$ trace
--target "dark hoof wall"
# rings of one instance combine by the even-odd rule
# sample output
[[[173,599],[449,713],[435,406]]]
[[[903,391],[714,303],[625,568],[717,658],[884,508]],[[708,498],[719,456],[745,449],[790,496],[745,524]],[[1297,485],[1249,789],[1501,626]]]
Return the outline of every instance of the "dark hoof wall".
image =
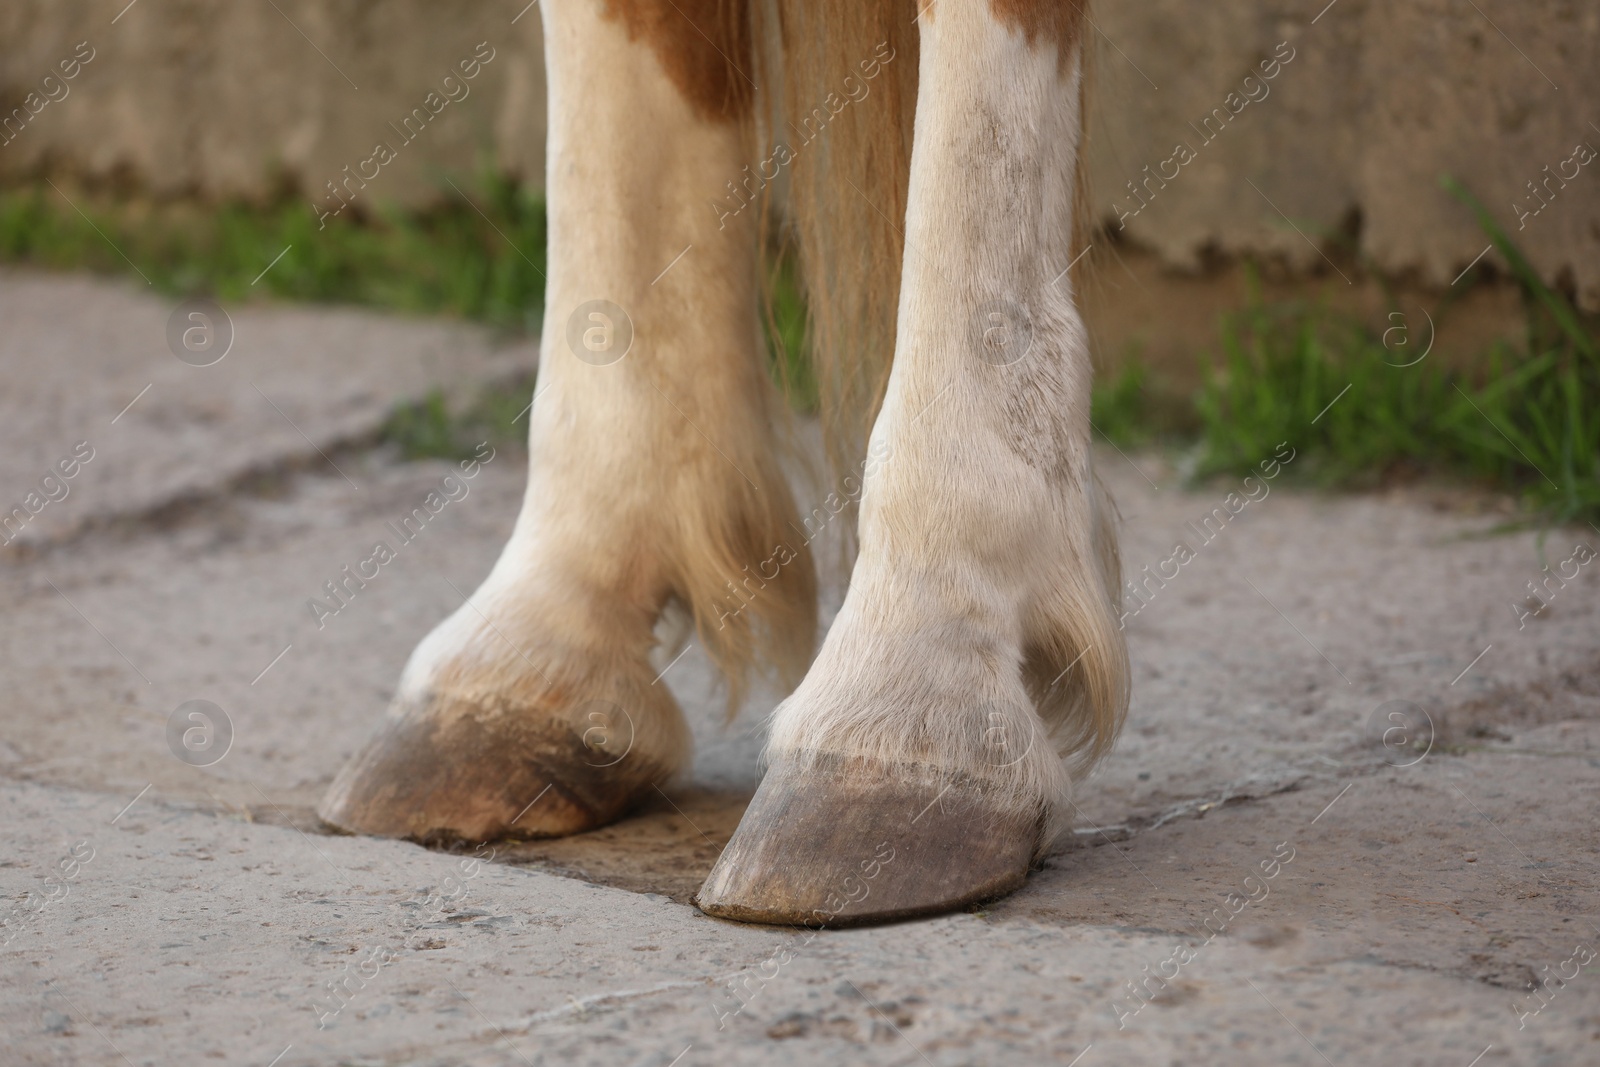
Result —
[[[707,915],[747,922],[832,927],[887,922],[953,911],[1012,892],[1023,883],[1040,840],[1041,824],[1038,815],[1005,813],[974,782],[954,780],[938,783],[923,769],[853,760],[821,762],[801,773],[785,762],[770,768],[737,829],[694,901]]]
[[[590,830],[615,820],[637,801],[650,782],[640,778],[641,763],[637,754],[628,760],[626,775],[607,753],[584,746],[582,738],[547,713],[533,709],[491,710],[465,703],[436,701],[411,707],[399,718],[391,717],[341,771],[318,807],[318,816],[331,825],[358,834],[406,838],[432,844],[561,836]]]

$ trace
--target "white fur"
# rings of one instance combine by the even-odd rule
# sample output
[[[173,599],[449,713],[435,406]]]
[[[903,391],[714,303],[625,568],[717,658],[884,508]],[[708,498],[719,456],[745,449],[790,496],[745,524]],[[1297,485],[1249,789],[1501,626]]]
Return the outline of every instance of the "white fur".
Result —
[[[748,159],[740,125],[708,121],[694,114],[645,42],[631,41],[620,23],[602,18],[596,4],[545,3],[543,13],[549,81],[549,272],[536,399],[529,416],[530,476],[515,531],[490,575],[470,600],[419,644],[405,669],[394,711],[430,693],[488,700],[566,717],[581,735],[589,699],[613,700],[633,721],[627,729],[611,723],[609,748],[626,742],[656,765],[678,768],[687,757],[689,737],[679,710],[649,662],[657,619],[670,602],[688,605],[713,656],[727,652],[735,631],[715,625],[726,582],[740,577],[740,564],[766,556],[794,511],[770,441],[776,403],[760,359],[754,212],[721,226],[712,206]],[[576,307],[598,298],[620,305],[633,320],[633,346],[620,361],[602,366],[578,359],[568,344],[567,323]],[[784,601],[775,593],[735,620],[747,629]],[[807,615],[798,654],[809,656],[815,615]]]
[[[1070,786],[1062,750],[1109,740],[1126,704],[1126,655],[1116,623],[1114,554],[1090,464],[1088,412],[1091,373],[1084,332],[1064,269],[1070,261],[1074,158],[1079,139],[1078,61],[1059,63],[1053,44],[1027,41],[994,21],[985,4],[939,4],[934,18],[924,18],[896,348],[887,395],[873,430],[873,449],[887,458],[868,474],[861,507],[859,556],[845,603],[808,675],[774,715],[767,759],[857,754],[919,767],[931,779],[963,775],[986,785],[1003,805],[1057,816]],[[982,304],[1001,298],[1028,309],[1033,345],[1024,360],[999,368],[981,359],[973,323]],[[1084,659],[1049,691],[1051,677],[1085,651]]]
[[[1058,817],[1070,783],[1064,754],[1096,755],[1111,741],[1126,703],[1126,654],[1116,622],[1116,564],[1108,511],[1090,469],[1088,422],[1090,365],[1069,279],[1074,162],[1079,138],[1078,63],[995,23],[984,4],[944,5],[924,24],[896,350],[887,396],[877,418],[860,515],[860,553],[845,605],[803,683],[774,715],[768,758],[865,755],[908,766],[931,780],[961,775],[983,784],[1003,807]],[[724,627],[725,586],[800,532],[770,439],[779,410],[762,368],[756,298],[755,211],[724,220],[713,207],[751,157],[741,125],[696,118],[651,51],[589,5],[543,4],[550,83],[550,272],[537,399],[530,414],[531,479],[515,533],[474,598],[419,644],[403,676],[397,710],[430,694],[563,716],[581,734],[589,699],[615,701],[633,720],[607,746],[629,743],[654,766],[679,768],[687,755],[688,732],[665,686],[651,685],[655,622],[671,602],[688,607],[700,640],[725,666],[747,661],[765,633],[768,659],[810,653],[811,560],[798,557]],[[600,298],[627,309],[636,333],[631,352],[610,367],[581,362],[567,347],[567,322],[575,307]],[[1033,333],[1030,354],[1009,367],[981,359],[979,306],[1002,298],[1026,309]]]

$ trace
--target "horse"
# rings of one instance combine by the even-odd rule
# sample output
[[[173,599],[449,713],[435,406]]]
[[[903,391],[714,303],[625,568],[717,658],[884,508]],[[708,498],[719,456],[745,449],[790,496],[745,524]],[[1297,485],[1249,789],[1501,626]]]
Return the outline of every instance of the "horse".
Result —
[[[937,914],[1012,892],[1067,825],[1070,789],[1112,745],[1128,708],[1129,666],[1120,624],[1115,512],[1091,465],[1089,351],[1073,292],[1083,243],[1084,5],[1078,0],[547,0],[541,5],[548,74],[549,273],[538,372],[528,420],[528,486],[512,535],[484,583],[414,648],[381,724],[337,776],[318,809],[323,820],[347,831],[434,843],[570,835],[612,823],[685,768],[691,745],[683,715],[650,661],[672,619],[682,620],[727,681],[731,710],[756,672],[772,672],[790,692],[771,716],[759,788],[694,901],[708,915],[757,923],[848,925]],[[848,593],[819,646],[813,515],[801,516],[784,468],[789,406],[769,370],[764,331],[776,258],[798,256],[833,491],[827,508],[855,523]]]

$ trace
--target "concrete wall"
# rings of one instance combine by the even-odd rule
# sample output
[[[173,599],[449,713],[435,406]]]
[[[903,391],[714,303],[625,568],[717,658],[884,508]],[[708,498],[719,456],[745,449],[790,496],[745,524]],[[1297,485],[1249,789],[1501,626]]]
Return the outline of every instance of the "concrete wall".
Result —
[[[1567,281],[1590,310],[1600,310],[1600,161],[1566,167],[1578,172],[1538,215],[1521,220],[1513,202],[1537,208],[1525,185],[1570,159],[1578,143],[1600,147],[1600,5],[1590,0],[1374,0],[1339,0],[1317,17],[1326,0],[1253,0],[1215,4],[1183,0],[1099,4],[1098,98],[1090,166],[1096,211],[1115,228],[1121,211],[1136,207],[1124,184],[1172,157],[1177,143],[1190,145],[1197,156],[1126,225],[1126,234],[1175,265],[1199,266],[1208,247],[1223,253],[1274,252],[1300,267],[1327,267],[1285,216],[1313,240],[1359,214],[1360,252],[1382,270],[1445,287],[1488,244],[1468,212],[1439,186],[1440,174],[1451,173],[1483,200],[1547,279]],[[1209,144],[1192,127],[1233,92],[1245,99],[1245,78],[1284,41],[1295,55],[1270,82],[1249,87],[1264,99],[1246,103]]]
[[[544,93],[539,8],[533,7],[513,25],[521,4],[457,0],[141,0],[113,22],[126,0],[8,0],[0,8],[0,119],[86,40],[95,53],[58,102],[48,103],[0,152],[0,180],[12,181],[48,170],[125,182],[162,196],[195,195],[208,199],[267,196],[281,175],[288,175],[314,200],[328,196],[325,184],[372,157],[374,144],[387,141],[397,152],[362,193],[374,198],[414,204],[438,195],[444,173],[459,179],[492,153],[502,166],[543,181]],[[394,131],[416,107],[428,108],[430,91],[445,105],[408,144]],[[485,42],[494,57],[468,82],[456,67]]]
[[[1384,272],[1445,287],[1488,243],[1465,209],[1438,186],[1441,173],[1454,174],[1479,195],[1547,278],[1575,289],[1584,307],[1600,311],[1600,160],[1582,166],[1575,146],[1600,147],[1600,6],[1587,0],[1413,0],[1401,3],[1307,0],[1148,0],[1102,3],[1093,10],[1096,63],[1090,163],[1096,216],[1176,269],[1198,269],[1210,254],[1262,253],[1281,257],[1291,268],[1334,273],[1311,242],[1358,225],[1360,256]],[[495,52],[462,101],[449,104],[373,178],[363,195],[413,204],[437,195],[443,173],[461,176],[487,157],[534,181],[542,176],[544,116],[539,11],[518,2],[305,0],[235,3],[143,0],[117,17],[123,0],[10,0],[0,8],[0,109],[21,106],[82,40],[94,51],[90,62],[0,147],[0,180],[18,182],[48,171],[122,182],[163,195],[265,196],[277,175],[290,175],[313,198],[364,160],[431,91],[444,96],[443,79],[483,41]],[[1553,195],[1537,216],[1527,182],[1546,179]],[[1149,203],[1141,207],[1125,185],[1136,178]]]

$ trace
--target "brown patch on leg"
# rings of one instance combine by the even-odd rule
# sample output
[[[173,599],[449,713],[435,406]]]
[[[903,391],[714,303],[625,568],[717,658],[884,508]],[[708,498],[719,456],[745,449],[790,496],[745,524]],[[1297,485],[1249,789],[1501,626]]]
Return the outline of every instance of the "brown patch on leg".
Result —
[[[748,114],[754,86],[749,79],[751,48],[750,20],[747,0],[607,0],[604,16],[624,23],[630,40],[642,40],[652,47],[669,78],[702,117],[714,121],[732,121]]]
[[[996,19],[1009,28],[1020,29],[1031,46],[1042,39],[1056,44],[1063,66],[1078,39],[1088,0],[990,0],[990,8]]]

